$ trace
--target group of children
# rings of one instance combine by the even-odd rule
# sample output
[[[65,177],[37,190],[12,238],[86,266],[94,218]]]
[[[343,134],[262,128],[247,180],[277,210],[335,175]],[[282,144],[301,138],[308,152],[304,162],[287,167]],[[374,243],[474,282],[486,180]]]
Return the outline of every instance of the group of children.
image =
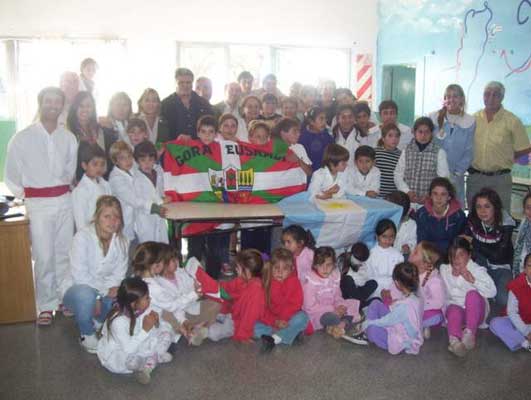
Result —
[[[380,220],[375,229],[377,243],[370,251],[363,242],[354,243],[350,251],[337,258],[331,246],[314,248],[311,234],[298,225],[287,226],[282,232],[282,247],[273,250],[270,256],[253,249],[243,249],[235,257],[236,279],[217,281],[206,274],[197,259],[191,258],[182,266],[173,248],[166,243],[147,241],[137,247],[132,260],[133,276],[124,279],[127,260],[127,239],[122,233],[120,204],[113,196],[102,196],[98,201],[93,224],[75,237],[72,257],[74,283],[65,296],[65,306],[72,310],[84,340],[92,343],[82,343],[87,350],[97,354],[103,366],[115,373],[134,373],[140,383],[148,383],[155,365],[172,361],[170,346],[184,336],[190,345],[198,346],[206,339],[217,341],[228,338],[245,343],[260,340],[262,353],[271,352],[276,345],[302,343],[304,336],[324,328],[331,336],[361,345],[371,343],[393,354],[404,352],[417,355],[424,341],[431,336],[431,329],[446,326],[449,339],[449,350],[460,358],[475,347],[478,329],[484,328],[489,312],[489,300],[495,296],[496,288],[487,271],[472,260],[472,249],[468,240],[459,236],[451,243],[448,264],[443,264],[444,255],[431,243],[422,241],[413,248],[407,262],[394,246],[397,229],[393,222],[386,219]],[[491,320],[491,331],[514,351],[522,348],[531,351],[530,295],[531,291],[531,253],[525,256],[523,272],[508,285],[510,298],[506,317],[497,317]],[[91,296],[84,292],[88,286],[96,288]],[[101,327],[100,340],[94,332]],[[105,254],[102,260],[98,252]]]
[[[432,183],[436,177],[449,177],[453,167],[447,161],[443,134],[435,141],[433,119],[423,117],[414,122],[413,133],[396,123],[397,107],[391,100],[381,104],[382,127],[371,121],[371,112],[366,103],[354,103],[350,96],[337,97],[338,104],[331,135],[327,129],[329,115],[324,108],[307,104],[302,125],[293,117],[280,118],[270,111],[266,118],[245,120],[245,139],[239,136],[240,117],[230,114],[200,117],[197,124],[197,139],[207,146],[216,140],[245,140],[260,147],[272,140],[284,140],[293,152],[292,158],[309,177],[308,191],[312,200],[338,199],[349,194],[384,198],[405,207],[399,227],[385,218],[374,227],[377,243],[370,251],[364,243],[357,243],[338,260],[332,247],[313,248],[312,239],[301,226],[287,226],[282,235],[283,246],[267,255],[245,246],[234,258],[237,277],[230,281],[215,281],[205,273],[193,257],[183,267],[169,245],[165,219],[169,198],[164,196],[163,172],[158,163],[161,154],[153,142],[155,136],[144,118],[129,118],[119,127],[120,135],[105,153],[98,134],[81,136],[76,157],[82,174],[72,192],[75,233],[71,245],[65,238],[63,247],[71,250],[68,272],[59,288],[49,284],[56,293],[64,293],[62,308],[65,314],[73,314],[81,335],[81,345],[90,352],[97,352],[102,365],[116,373],[136,372],[140,382],[147,383],[156,364],[172,361],[169,346],[183,336],[194,346],[208,338],[214,341],[229,337],[244,342],[260,339],[262,351],[270,352],[277,344],[299,343],[304,335],[323,328],[332,336],[360,344],[372,343],[394,354],[402,352],[417,354],[432,328],[446,323],[449,335],[449,350],[461,357],[474,348],[477,331],[489,314],[488,300],[498,293],[490,273],[471,258],[498,233],[502,210],[496,211],[492,224],[479,219],[467,231],[448,242],[449,264],[440,248],[424,240],[417,244],[415,221],[409,218],[410,202],[418,209],[432,192]],[[61,94],[50,90],[38,98],[42,114],[41,123],[19,134],[10,146],[21,151],[18,158],[8,152],[7,182],[21,198],[25,192],[32,225],[33,252],[41,257],[53,245],[51,236],[43,239],[45,224],[57,222],[53,213],[67,217],[70,203],[68,192],[75,170],[74,140],[56,126]],[[518,270],[524,271],[508,287],[507,318],[496,318],[490,329],[512,349],[531,348],[531,255],[531,195],[524,200],[525,218],[516,243]],[[23,154],[35,136],[49,151],[41,172]],[[40,308],[39,323],[51,324],[51,313],[58,305],[55,300]],[[261,112],[251,107],[253,95],[242,103],[246,118]],[[36,275],[38,298],[46,287]],[[135,277],[124,278],[131,259]],[[46,193],[39,188],[49,175]],[[55,200],[53,211],[45,205]]]

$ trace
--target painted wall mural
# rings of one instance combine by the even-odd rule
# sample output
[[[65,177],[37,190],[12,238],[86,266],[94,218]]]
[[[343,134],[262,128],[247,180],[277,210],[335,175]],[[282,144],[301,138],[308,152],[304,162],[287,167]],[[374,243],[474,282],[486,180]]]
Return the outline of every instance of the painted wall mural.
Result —
[[[417,95],[415,102],[415,115],[421,115],[440,108],[444,89],[448,84],[456,82],[462,86],[467,94],[468,112],[474,112],[483,107],[482,98],[483,88],[488,81],[499,80],[506,86],[505,107],[520,117],[526,125],[531,125],[531,0],[379,0],[379,26],[377,69],[378,85],[376,89],[377,102],[381,100],[381,78],[383,65],[405,64],[417,67],[416,91]]]

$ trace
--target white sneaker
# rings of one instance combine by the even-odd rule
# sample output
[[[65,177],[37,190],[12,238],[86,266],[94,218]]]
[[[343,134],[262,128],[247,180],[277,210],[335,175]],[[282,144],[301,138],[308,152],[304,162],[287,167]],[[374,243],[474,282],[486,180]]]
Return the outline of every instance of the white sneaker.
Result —
[[[162,364],[163,363],[168,363],[172,361],[173,360],[173,356],[169,353],[167,351],[166,353],[158,355],[158,362]]]
[[[471,350],[475,347],[476,343],[475,335],[473,335],[471,331],[469,329],[465,329],[463,333],[462,342],[463,343],[467,350]]]
[[[98,340],[95,334],[91,334],[93,335],[85,335],[80,337],[80,343],[83,348],[89,353],[94,354],[97,352],[98,342]]]
[[[424,339],[428,340],[429,338],[430,340],[431,335],[431,331],[429,327],[427,327],[423,329],[423,335]]]

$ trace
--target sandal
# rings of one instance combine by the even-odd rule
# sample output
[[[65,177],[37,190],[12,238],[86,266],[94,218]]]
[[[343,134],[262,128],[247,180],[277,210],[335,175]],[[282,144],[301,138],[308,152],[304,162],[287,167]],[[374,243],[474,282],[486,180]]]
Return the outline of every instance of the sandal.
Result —
[[[53,319],[53,315],[52,311],[44,311],[39,314],[39,315],[37,319],[37,325],[42,326],[50,326],[52,323]]]

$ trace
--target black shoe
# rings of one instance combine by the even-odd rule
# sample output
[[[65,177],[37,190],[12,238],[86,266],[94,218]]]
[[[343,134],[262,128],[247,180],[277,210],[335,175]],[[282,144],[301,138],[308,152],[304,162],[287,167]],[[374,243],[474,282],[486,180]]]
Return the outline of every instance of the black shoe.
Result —
[[[261,353],[266,354],[271,352],[275,346],[275,342],[272,336],[266,335],[262,335],[261,338],[261,344],[262,342],[261,349],[260,348]]]
[[[343,339],[350,342],[354,344],[363,345],[368,345],[369,343],[368,339],[365,333],[363,332],[359,334],[354,336],[343,335],[342,338]]]
[[[301,331],[295,338],[293,342],[294,345],[302,345],[304,342],[304,332]]]

